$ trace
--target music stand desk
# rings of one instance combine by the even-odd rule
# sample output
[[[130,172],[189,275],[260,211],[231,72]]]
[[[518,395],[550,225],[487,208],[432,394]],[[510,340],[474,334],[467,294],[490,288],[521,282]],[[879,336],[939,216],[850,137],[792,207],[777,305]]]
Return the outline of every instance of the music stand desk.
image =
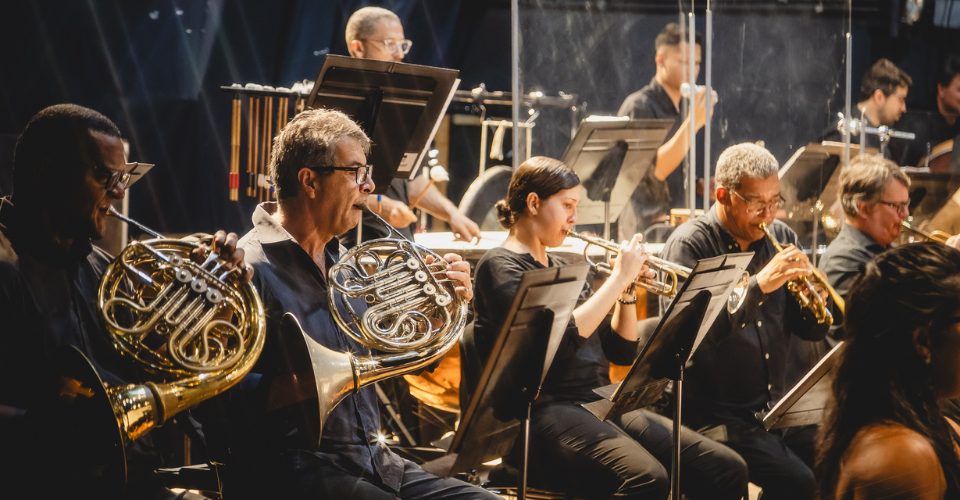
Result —
[[[378,194],[383,192],[394,177],[411,178],[415,176],[459,84],[458,71],[454,70],[409,64],[361,59],[328,54],[306,102],[306,108],[328,108],[342,111],[357,121],[373,142],[368,162],[374,166],[373,177]]]
[[[578,207],[578,224],[604,224],[613,223],[636,189],[647,169],[651,167],[657,150],[664,140],[668,131],[673,124],[673,120],[652,119],[628,119],[624,117],[587,117],[580,125],[562,157],[563,162],[577,173],[585,186],[584,195]],[[612,171],[597,171],[601,165]],[[593,188],[594,181],[601,184]]]
[[[792,388],[767,413],[758,415],[762,424],[766,430],[809,425],[822,422],[823,412],[829,399],[833,377],[833,369],[839,359],[841,347],[845,342],[840,341]]]
[[[517,436],[523,426],[525,449],[528,444],[530,411],[559,346],[583,286],[589,268],[586,264],[532,270],[524,273],[513,302],[495,342],[448,451],[456,456],[450,469],[442,472],[446,475],[473,470],[484,462],[506,456],[514,445]],[[521,473],[520,498],[526,494],[526,448]],[[543,331],[549,324],[549,336],[544,336]]]
[[[673,452],[671,462],[671,498],[680,499],[680,433],[682,413],[683,368],[727,303],[731,293],[740,281],[754,252],[721,255],[699,260],[689,276],[671,302],[657,327],[641,351],[624,380],[619,384],[596,389],[602,399],[582,405],[602,421],[654,403],[661,395],[670,380],[674,380]]]

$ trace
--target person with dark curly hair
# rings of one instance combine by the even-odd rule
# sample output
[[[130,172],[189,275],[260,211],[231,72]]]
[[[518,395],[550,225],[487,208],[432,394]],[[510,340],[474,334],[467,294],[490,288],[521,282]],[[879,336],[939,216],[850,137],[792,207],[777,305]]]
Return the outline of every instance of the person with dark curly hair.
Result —
[[[844,327],[847,340],[834,373],[832,400],[821,433],[816,466],[820,497],[825,500],[834,499],[905,498],[928,499],[957,498],[960,494],[959,425],[943,415],[940,404],[945,399],[960,396],[960,251],[937,243],[920,243],[897,247],[872,260],[849,292]]]
[[[671,449],[672,421],[642,408],[604,422],[580,405],[600,398],[593,390],[610,384],[608,363],[631,364],[639,348],[635,292],[632,284],[639,276],[654,277],[647,265],[639,234],[623,244],[611,274],[595,292],[588,284],[574,300],[578,302],[531,415],[530,481],[577,496],[632,498],[667,498]],[[510,231],[502,245],[487,252],[478,263],[475,276],[475,344],[483,362],[488,357],[525,271],[563,265],[563,261],[546,250],[560,245],[576,221],[577,206],[581,196],[580,179],[564,163],[548,157],[534,157],[524,162],[514,173],[505,198],[496,204],[500,223]],[[685,428],[681,431],[684,494],[692,498],[739,498],[746,490],[746,463],[732,450]]]

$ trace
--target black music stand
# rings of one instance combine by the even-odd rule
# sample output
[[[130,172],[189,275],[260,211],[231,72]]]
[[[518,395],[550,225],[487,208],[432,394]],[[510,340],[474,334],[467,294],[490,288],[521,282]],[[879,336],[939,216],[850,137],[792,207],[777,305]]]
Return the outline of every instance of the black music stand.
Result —
[[[779,171],[779,176],[786,207],[794,207],[793,213],[784,220],[805,240],[805,236],[810,236],[809,246],[814,252],[812,263],[816,264],[816,252],[820,229],[820,213],[826,210],[842,220],[843,215],[838,203],[839,179],[843,154],[843,144],[825,140],[822,144],[811,143],[796,150]],[[858,155],[861,148],[856,144],[851,144],[851,157]],[[867,153],[875,153],[876,149],[868,148]],[[804,210],[804,206],[809,206],[811,210]]]
[[[522,434],[522,452],[518,490],[518,500],[526,498],[527,480],[527,460],[529,449],[529,430],[531,410],[562,339],[589,269],[585,264],[528,271],[524,273],[510,309],[495,342],[448,450],[450,454],[432,467],[425,465],[431,472],[447,475],[476,469],[481,463],[505,456],[512,450],[518,433]],[[542,334],[549,329],[549,335]]]
[[[325,107],[340,110],[356,120],[372,140],[372,148],[368,163],[374,165],[373,176],[377,193],[382,193],[394,177],[414,178],[459,83],[458,71],[454,70],[409,64],[361,59],[328,54],[305,104],[307,108]]]
[[[767,412],[758,412],[757,416],[766,430],[809,425],[823,422],[823,412],[829,400],[833,375],[833,370],[839,360],[841,347],[845,342],[840,341],[792,388]]]
[[[563,162],[577,173],[582,180],[586,192],[578,207],[578,224],[604,224],[604,238],[610,238],[611,213],[619,214],[639,184],[644,174],[651,166],[657,150],[673,124],[673,120],[644,119],[629,119],[625,117],[587,117],[580,125],[562,157]]]
[[[671,498],[680,499],[680,434],[682,414],[682,391],[685,365],[721,311],[727,304],[731,293],[741,280],[746,268],[753,256],[753,252],[717,256],[699,261],[670,304],[657,327],[641,351],[622,383],[595,389],[602,399],[582,405],[600,419],[605,420],[652,404],[657,401],[671,379],[674,383],[673,448],[671,462]]]

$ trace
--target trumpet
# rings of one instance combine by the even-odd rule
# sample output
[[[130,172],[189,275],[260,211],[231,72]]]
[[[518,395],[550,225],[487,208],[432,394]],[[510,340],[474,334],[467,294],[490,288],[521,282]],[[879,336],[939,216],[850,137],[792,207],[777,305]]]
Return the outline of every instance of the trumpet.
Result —
[[[693,269],[653,256],[649,255],[646,262],[648,267],[661,274],[661,281],[644,279],[638,279],[635,284],[651,293],[669,298],[675,297],[679,288],[680,280],[688,278]],[[584,257],[593,266],[596,271],[606,274],[611,272],[610,266],[605,263],[594,263],[586,256],[590,245],[595,245],[619,256],[620,246],[614,242],[601,238],[584,235],[571,230],[567,230],[567,236],[582,240],[587,244],[584,248]]]
[[[787,285],[788,290],[800,304],[802,308],[809,310],[813,315],[818,324],[825,324],[832,325],[835,321],[828,305],[813,284],[817,281],[828,294],[840,312],[844,312],[845,304],[844,300],[817,269],[812,269],[812,274],[810,278],[802,277],[789,281]],[[759,227],[773,245],[777,252],[783,252],[783,247],[770,230],[766,223],[760,223]]]
[[[687,280],[692,272],[691,268],[648,254],[646,262],[647,266],[661,275],[661,280],[637,279],[634,284],[652,293],[672,300],[677,295],[680,285],[680,279]],[[595,263],[589,259],[588,254],[589,245],[593,245],[603,248],[611,253],[619,255],[620,247],[615,242],[596,237],[587,236],[567,229],[567,236],[582,240],[587,243],[584,249],[584,258],[599,272],[608,274],[613,270],[605,263]],[[726,307],[728,312],[734,314],[742,305],[746,297],[749,280],[749,276],[745,271],[728,295]]]
[[[901,225],[904,230],[921,237],[927,240],[945,244],[951,235],[944,231],[940,230],[935,230],[928,232],[915,227],[906,221],[901,221]]]

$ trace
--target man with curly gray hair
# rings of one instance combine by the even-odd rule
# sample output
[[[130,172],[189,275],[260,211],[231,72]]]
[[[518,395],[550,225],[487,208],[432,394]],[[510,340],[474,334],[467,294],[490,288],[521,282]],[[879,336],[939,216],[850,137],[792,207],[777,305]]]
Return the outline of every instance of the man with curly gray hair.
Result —
[[[747,269],[751,276],[744,304],[735,313],[721,312],[694,354],[686,374],[684,400],[686,423],[740,453],[748,464],[750,481],[761,486],[765,496],[781,499],[812,499],[816,488],[812,470],[815,428],[792,429],[788,432],[765,430],[754,415],[776,403],[807,369],[815,344],[823,340],[828,326],[820,324],[790,296],[784,285],[791,280],[811,274],[811,266],[805,255],[797,246],[797,236],[787,225],[774,219],[783,203],[776,159],[769,151],[753,143],[741,143],[727,148],[718,158],[716,168],[716,203],[709,213],[680,225],[667,240],[662,257],[691,268],[698,260],[730,253],[753,252],[754,257]],[[778,253],[759,226],[763,222],[786,248]]]

